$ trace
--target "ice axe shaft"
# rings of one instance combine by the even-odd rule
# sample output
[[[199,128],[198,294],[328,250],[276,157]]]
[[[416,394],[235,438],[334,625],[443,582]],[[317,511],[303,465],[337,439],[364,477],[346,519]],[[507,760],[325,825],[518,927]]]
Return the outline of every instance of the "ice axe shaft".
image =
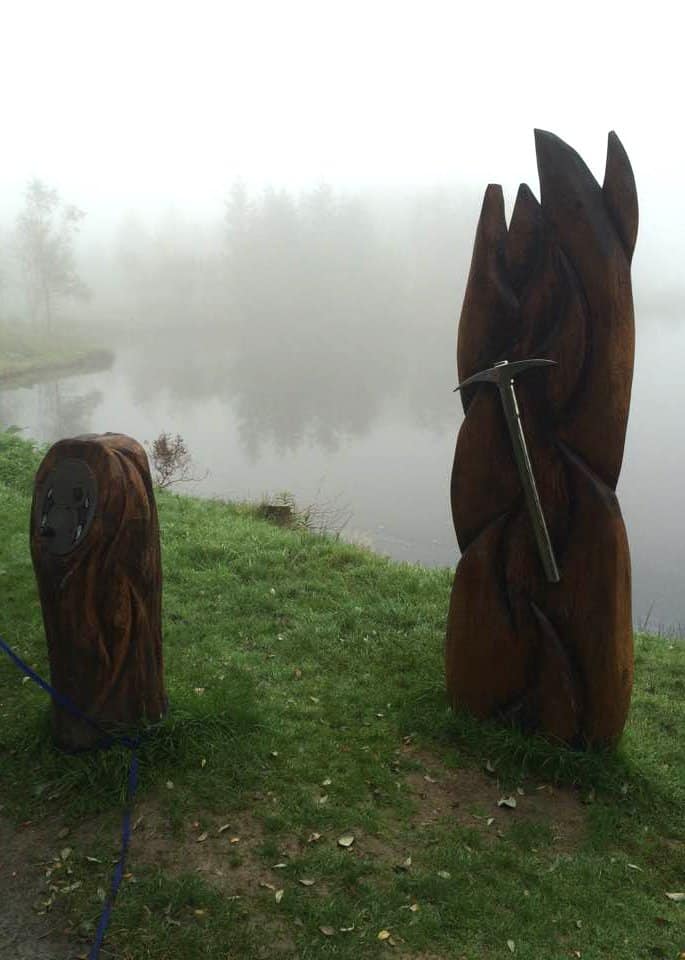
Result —
[[[491,382],[497,385],[500,395],[528,511],[532,524],[538,550],[547,580],[554,583],[561,580],[538,492],[524,434],[514,386],[514,378],[525,369],[537,366],[554,365],[555,361],[543,359],[531,359],[529,360],[509,362],[505,360],[486,370],[469,377],[456,387],[455,391],[477,382]]]

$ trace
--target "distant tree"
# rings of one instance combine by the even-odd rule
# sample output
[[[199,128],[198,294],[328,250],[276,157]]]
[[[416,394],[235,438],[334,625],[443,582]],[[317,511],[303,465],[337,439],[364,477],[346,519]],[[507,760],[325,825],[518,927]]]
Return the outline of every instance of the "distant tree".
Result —
[[[85,213],[76,207],[62,202],[57,191],[49,188],[38,179],[34,179],[27,185],[24,208],[17,218],[16,231],[16,251],[23,272],[25,292],[32,321],[41,318],[49,331],[52,326],[56,301],[68,298],[85,299],[90,293],[77,274],[73,246],[73,241]]]

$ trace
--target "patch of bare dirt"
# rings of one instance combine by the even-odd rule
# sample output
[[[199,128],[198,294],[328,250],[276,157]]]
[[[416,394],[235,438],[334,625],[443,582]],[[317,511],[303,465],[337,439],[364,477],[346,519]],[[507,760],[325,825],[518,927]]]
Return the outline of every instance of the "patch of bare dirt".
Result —
[[[405,754],[422,765],[424,772],[410,772],[406,778],[419,809],[412,822],[419,827],[447,820],[479,831],[484,837],[495,840],[515,822],[539,823],[551,829],[556,852],[573,852],[587,833],[586,812],[577,790],[543,783],[528,782],[518,791],[503,791],[495,774],[472,768],[456,770],[446,769],[439,759],[428,753],[407,746]],[[514,809],[497,804],[506,796],[512,796],[516,804]]]
[[[354,840],[348,855],[372,860],[384,868],[375,882],[393,884],[393,875],[412,867],[411,858],[421,859],[420,827],[447,823],[476,829],[489,842],[496,843],[514,823],[542,824],[553,831],[552,853],[574,852],[586,834],[586,811],[576,790],[532,782],[524,783],[522,793],[514,790],[515,809],[497,806],[504,793],[495,774],[477,769],[447,769],[439,757],[406,743],[400,752],[420,766],[404,776],[417,806],[414,816],[378,838],[352,826]],[[266,837],[260,820],[247,810],[227,814],[224,820],[198,812],[197,819],[189,818],[178,835],[153,796],[136,804],[127,867],[133,876],[145,866],[158,866],[171,876],[194,871],[228,898],[257,903],[262,898],[273,898],[301,878],[287,866],[313,843],[336,844],[337,836],[333,830],[315,840],[306,835],[280,838],[273,863],[265,863],[262,850]],[[18,826],[0,817],[0,956],[17,960],[72,960],[83,949],[75,944],[74,933],[60,922],[59,911],[41,913],[40,903],[48,894],[46,871],[64,846],[73,846],[76,852],[89,853],[91,842],[111,834],[112,856],[118,854],[119,835],[118,818],[110,813],[72,826],[67,836],[58,817]],[[293,952],[295,942],[287,925],[274,924],[268,938],[272,954]],[[329,888],[318,876],[311,895],[326,896]],[[435,954],[412,955],[412,960],[442,960]],[[410,842],[406,827],[415,829],[417,843]]]
[[[61,825],[48,821],[37,825],[29,823],[18,826],[0,815],[0,957],[11,957],[15,960],[70,960],[74,955],[73,942],[57,917],[46,912],[41,915],[36,908],[46,897],[45,866],[49,850],[57,850],[59,842],[56,837]]]

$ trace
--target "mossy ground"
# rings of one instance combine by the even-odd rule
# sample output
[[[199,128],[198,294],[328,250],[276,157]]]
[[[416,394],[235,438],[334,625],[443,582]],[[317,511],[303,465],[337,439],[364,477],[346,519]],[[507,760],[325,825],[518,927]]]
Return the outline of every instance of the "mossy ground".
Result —
[[[425,960],[468,958],[676,958],[685,947],[685,905],[665,895],[685,890],[685,644],[675,639],[636,636],[636,682],[629,724],[616,754],[578,754],[449,712],[443,690],[442,646],[451,572],[398,564],[328,538],[273,526],[244,506],[202,501],[162,492],[158,494],[162,546],[165,673],[171,711],[140,750],[140,779],[129,860],[102,956],[128,960],[164,960],[397,956]],[[68,758],[50,745],[46,696],[0,656],[0,897],[8,918],[0,921],[0,955],[53,958],[86,956],[119,849],[120,811],[129,757],[124,748]],[[39,603],[28,548],[28,520],[32,478],[41,454],[16,437],[0,433],[0,634],[43,676],[48,672]],[[515,809],[497,805],[504,796],[516,799]],[[337,841],[354,836],[347,849]]]

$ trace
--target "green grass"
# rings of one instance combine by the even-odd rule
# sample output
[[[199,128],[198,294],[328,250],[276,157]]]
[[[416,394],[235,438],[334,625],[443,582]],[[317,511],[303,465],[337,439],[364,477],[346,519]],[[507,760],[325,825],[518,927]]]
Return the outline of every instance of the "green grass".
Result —
[[[0,321],[0,382],[19,383],[30,381],[33,376],[50,369],[61,370],[91,366],[99,367],[110,363],[113,355],[110,350],[104,349],[97,339],[81,330],[63,328],[58,326],[49,335],[46,330],[36,329],[25,323],[10,323]]]
[[[158,494],[162,544],[165,676],[172,709],[143,747],[136,809],[144,816],[112,918],[105,956],[136,960],[364,957],[479,958],[511,957],[544,958],[674,958],[685,948],[685,904],[670,901],[665,892],[685,891],[685,644],[663,638],[636,636],[636,682],[629,724],[615,754],[577,753],[448,711],[443,690],[442,646],[451,572],[399,565],[336,541],[260,521],[252,508],[197,500],[162,492]],[[0,658],[0,815],[23,833],[35,859],[54,863],[51,916],[77,949],[87,949],[118,850],[119,816],[128,760],[125,749],[65,758],[51,746],[45,694],[23,679],[7,658]],[[28,522],[32,477],[41,455],[19,438],[0,433],[0,634],[43,675],[48,669],[39,605],[28,549]],[[533,805],[542,784],[557,786],[543,817]],[[495,800],[507,792],[519,798],[516,811],[502,811]],[[348,851],[336,843],[347,832],[356,838]],[[55,840],[59,827],[70,828],[69,840]],[[73,850],[57,867],[65,842]],[[481,773],[488,759],[497,773]]]

